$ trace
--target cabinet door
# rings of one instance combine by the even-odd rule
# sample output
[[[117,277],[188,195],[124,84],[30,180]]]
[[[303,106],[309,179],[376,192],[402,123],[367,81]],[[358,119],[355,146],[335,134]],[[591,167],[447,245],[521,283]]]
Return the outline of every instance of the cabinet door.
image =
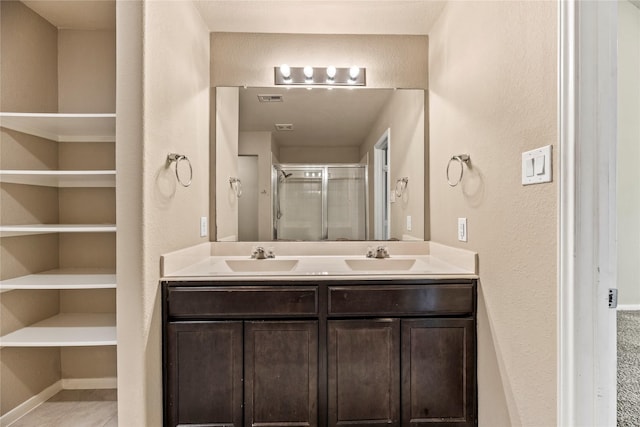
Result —
[[[400,409],[400,322],[396,318],[382,320],[341,320],[329,321],[328,332],[328,414],[329,426],[373,426],[377,425],[398,426]]]
[[[242,423],[242,322],[175,322],[168,324],[166,355],[167,370],[165,395],[166,403],[165,426],[209,425],[241,427]]]
[[[475,396],[476,391],[475,374],[475,334],[474,321],[470,319],[426,319],[422,320],[402,320],[402,422],[404,426],[475,426],[476,413]]]
[[[269,322],[245,322],[245,426],[318,426],[317,408],[318,384],[318,321],[273,321]]]

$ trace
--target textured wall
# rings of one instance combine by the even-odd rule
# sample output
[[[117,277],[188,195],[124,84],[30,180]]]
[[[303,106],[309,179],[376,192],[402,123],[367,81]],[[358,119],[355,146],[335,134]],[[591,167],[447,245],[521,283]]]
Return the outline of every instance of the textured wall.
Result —
[[[618,218],[618,274],[619,304],[640,306],[640,268],[638,264],[638,254],[640,254],[640,191],[637,186],[640,181],[640,170],[638,166],[640,159],[640,81],[638,77],[640,73],[640,10],[628,1],[624,0],[619,2],[618,80],[618,168],[617,175],[620,197],[617,198]]]
[[[116,84],[115,73],[116,62],[115,39],[115,31],[94,31],[60,30],[58,38],[59,59],[58,64],[59,96],[58,100],[59,112],[64,113],[113,113],[115,109]]]
[[[238,128],[239,114],[239,91],[237,87],[221,87],[216,89],[215,139],[219,142],[215,145],[217,167],[214,170],[216,178],[215,195],[218,215],[215,216],[216,228],[216,240],[236,241],[238,234],[238,200],[233,189],[231,188],[229,180],[232,176],[238,178],[238,167],[237,163],[239,134]]]
[[[391,203],[391,210],[390,237],[402,240],[404,235],[419,239],[425,239],[424,227],[425,217],[425,199],[429,193],[425,192],[424,177],[426,172],[423,167],[425,155],[425,125],[424,121],[425,111],[424,95],[423,91],[411,91],[399,90],[394,92],[388,103],[381,112],[365,142],[361,147],[360,157],[368,153],[369,165],[369,185],[370,193],[369,200],[370,226],[369,231],[373,231],[373,211],[374,201],[373,192],[374,146],[385,131],[390,128],[390,186],[393,193],[398,178],[409,177],[409,184],[401,199],[396,197],[395,202]],[[406,229],[406,216],[412,216],[412,231]]]
[[[431,33],[429,62],[430,134],[431,229],[433,241],[478,252],[480,261],[479,317],[478,324],[479,426],[556,426],[557,385],[557,170],[554,166],[554,182],[530,186],[521,186],[521,152],[550,144],[554,145],[554,165],[557,159],[557,50],[557,3],[548,1],[534,2],[450,2]],[[471,155],[472,169],[466,170],[463,184],[451,189],[445,179],[445,168],[451,155],[467,152]],[[456,236],[457,217],[468,218],[468,243],[458,242]]]
[[[272,233],[272,218],[271,191],[271,169],[272,155],[271,151],[272,141],[272,137],[271,132],[240,132],[238,149],[240,155],[258,155],[258,236],[259,240],[270,240]]]
[[[118,291],[118,410],[120,419],[133,426],[158,426],[162,424],[161,317],[159,286],[159,259],[161,254],[209,240],[199,237],[199,218],[207,215],[209,207],[209,32],[191,2],[117,2],[116,9],[118,23],[117,42],[118,59],[117,70],[117,112],[118,118],[116,159],[119,185],[117,204],[119,235],[117,246]],[[176,182],[173,165],[167,169],[166,158],[169,151],[187,155],[193,166],[193,184],[186,189]]]
[[[271,34],[236,33],[211,33],[211,86],[252,86],[261,87],[274,85],[273,67],[286,63],[292,66],[299,66],[307,64],[320,66],[327,65],[343,66],[358,65],[367,69],[367,86],[382,88],[427,88],[427,36],[333,35]]]

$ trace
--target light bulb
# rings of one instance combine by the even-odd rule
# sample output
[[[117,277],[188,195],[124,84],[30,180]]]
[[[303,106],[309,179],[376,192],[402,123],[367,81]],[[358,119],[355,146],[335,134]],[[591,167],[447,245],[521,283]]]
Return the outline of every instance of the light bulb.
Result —
[[[351,80],[355,81],[359,75],[360,71],[360,68],[356,66],[352,66],[349,70],[349,75]]]
[[[313,77],[313,68],[310,66],[305,66],[303,70],[305,76],[307,81],[311,81]]]
[[[286,64],[282,64],[280,67],[280,72],[282,76],[285,80],[289,80],[291,77],[291,72],[290,67]]]
[[[334,79],[336,75],[336,71],[337,71],[335,66],[328,66],[326,70],[328,80],[334,80]]]

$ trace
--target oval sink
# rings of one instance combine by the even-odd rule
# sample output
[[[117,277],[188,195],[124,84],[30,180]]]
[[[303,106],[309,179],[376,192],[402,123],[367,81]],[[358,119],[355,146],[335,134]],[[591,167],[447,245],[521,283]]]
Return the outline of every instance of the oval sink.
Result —
[[[244,260],[226,260],[225,262],[232,271],[237,272],[266,272],[291,271],[298,264],[298,260],[289,260],[267,259],[261,260],[248,259]]]
[[[354,271],[393,271],[391,270],[400,271],[406,271],[412,268],[416,261],[415,259],[391,259],[387,258],[381,259],[373,259],[370,258],[366,259],[351,259],[345,260],[346,264]]]

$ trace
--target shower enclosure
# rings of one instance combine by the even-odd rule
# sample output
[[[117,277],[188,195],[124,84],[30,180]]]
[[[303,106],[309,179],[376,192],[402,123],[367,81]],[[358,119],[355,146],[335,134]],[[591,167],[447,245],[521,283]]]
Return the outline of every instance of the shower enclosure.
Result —
[[[273,211],[273,238],[279,240],[365,240],[367,235],[367,188],[367,166],[359,164],[334,164],[328,165],[306,164],[277,164],[273,166],[272,177]]]

